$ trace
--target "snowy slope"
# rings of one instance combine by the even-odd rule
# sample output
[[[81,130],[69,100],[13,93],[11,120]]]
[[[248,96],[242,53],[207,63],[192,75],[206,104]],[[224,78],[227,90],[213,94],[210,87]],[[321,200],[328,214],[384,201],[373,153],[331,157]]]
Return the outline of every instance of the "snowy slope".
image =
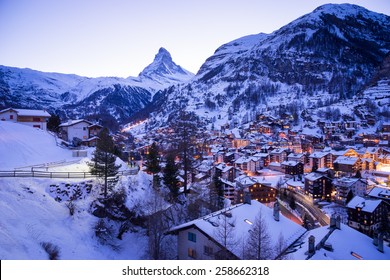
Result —
[[[142,229],[138,229],[138,232],[126,232],[121,240],[114,238],[105,246],[96,238],[94,228],[98,219],[90,213],[90,204],[100,195],[99,180],[93,179],[55,179],[33,178],[0,178],[0,259],[48,259],[48,255],[42,247],[42,243],[49,243],[59,248],[59,259],[138,259],[145,258],[146,239]],[[74,160],[71,156],[71,151],[63,149],[57,146],[53,137],[46,132],[22,125],[8,122],[0,122],[0,170],[36,164],[48,163],[58,160]],[[141,172],[137,175],[122,177],[118,185],[127,189],[127,199],[126,204],[129,210],[144,204],[151,195],[151,177]],[[86,192],[75,201],[75,214],[71,217],[65,201],[56,201],[54,197],[59,194],[54,190],[61,188],[72,192],[79,185],[83,191],[86,184],[90,184],[92,188],[90,193]],[[66,166],[49,167],[49,171],[87,171],[87,158],[82,158],[79,163],[72,163]],[[116,232],[119,226],[113,223],[113,228]],[[122,161],[123,169],[127,166]],[[70,189],[66,188],[67,184],[71,185]]]
[[[2,121],[0,124],[0,170],[12,170],[16,168],[60,161],[69,161],[73,160],[71,151],[56,146],[56,139],[46,131],[34,128],[21,124]]]
[[[223,45],[203,64],[195,77],[187,84],[183,84],[164,90],[154,104],[157,109],[152,115],[149,128],[166,125],[167,120],[172,119],[179,108],[194,112],[209,124],[214,123],[215,128],[230,123],[243,124],[254,119],[257,114],[266,113],[278,118],[281,113],[300,115],[303,110],[310,109],[309,114],[314,115],[313,109],[320,108],[324,111],[328,106],[342,100],[336,107],[342,107],[365,88],[390,50],[390,16],[376,13],[355,5],[347,4],[328,4],[320,7],[270,34],[260,34],[243,37]],[[353,112],[353,105],[346,111],[346,115]]]

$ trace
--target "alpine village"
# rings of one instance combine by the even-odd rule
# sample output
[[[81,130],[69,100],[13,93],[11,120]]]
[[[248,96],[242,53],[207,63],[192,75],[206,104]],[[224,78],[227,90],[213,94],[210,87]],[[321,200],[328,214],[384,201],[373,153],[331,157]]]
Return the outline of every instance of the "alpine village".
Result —
[[[270,260],[390,260],[390,16],[373,12],[359,6],[348,4],[326,4],[271,33],[246,36],[220,46],[204,63],[195,75],[174,63],[167,49],[160,48],[153,61],[136,77],[121,78],[111,77],[92,78],[4,66],[0,66],[0,259],[75,259]]]

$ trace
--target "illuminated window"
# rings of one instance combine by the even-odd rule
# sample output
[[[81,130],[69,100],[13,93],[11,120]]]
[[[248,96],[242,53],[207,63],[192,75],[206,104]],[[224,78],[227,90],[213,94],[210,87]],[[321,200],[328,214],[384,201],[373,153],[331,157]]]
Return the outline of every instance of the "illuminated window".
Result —
[[[195,259],[196,257],[196,251],[194,249],[190,248],[188,248],[188,256]]]

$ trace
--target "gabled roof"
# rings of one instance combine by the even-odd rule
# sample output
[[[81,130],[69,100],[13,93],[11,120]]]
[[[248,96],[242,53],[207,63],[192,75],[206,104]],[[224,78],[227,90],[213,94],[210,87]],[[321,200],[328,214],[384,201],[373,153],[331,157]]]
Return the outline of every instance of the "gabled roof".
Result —
[[[16,112],[18,116],[24,116],[43,117],[50,117],[51,115],[45,110],[26,109],[6,108],[8,109],[1,110],[0,113],[1,113],[12,110]]]
[[[322,158],[328,155],[330,153],[328,152],[315,152],[313,153],[308,157],[313,158]]]
[[[364,260],[390,260],[390,248],[384,245],[384,253],[381,253],[373,243],[373,239],[366,235],[348,226],[341,223],[340,228],[333,231],[325,242],[332,246],[333,250],[331,251],[321,248],[315,251],[315,254],[309,259],[316,260],[356,260],[356,256],[360,256]],[[318,245],[321,241],[329,232],[329,227],[324,226],[308,231],[300,240],[299,246],[295,247],[297,250],[290,255],[292,259],[299,260],[303,260],[307,258],[308,244],[308,239],[312,234],[315,238],[315,245]]]
[[[79,123],[84,122],[88,124],[89,126],[93,125],[93,123],[89,121],[82,119],[78,119],[80,120],[70,120],[59,125],[61,126],[58,127],[67,127],[75,125]]]
[[[371,213],[375,211],[382,201],[381,200],[373,199],[366,199],[362,197],[358,196],[356,196],[347,204],[347,208],[353,209],[360,208],[362,212],[363,211],[366,212]]]
[[[193,228],[199,229],[202,233],[214,241],[221,246],[223,244],[218,235],[218,229],[223,230],[223,223],[227,222],[235,225],[232,228],[232,237],[240,244],[247,238],[248,232],[253,227],[250,223],[254,223],[259,212],[261,212],[267,226],[267,229],[271,238],[271,246],[275,245],[282,234],[286,243],[286,247],[290,245],[306,232],[306,229],[281,215],[279,218],[279,222],[275,221],[273,215],[273,210],[253,199],[250,204],[238,204],[213,213],[196,220],[171,228],[169,233],[176,233],[182,230]],[[235,248],[230,248],[230,251],[239,258],[242,258],[242,246],[235,246]]]
[[[388,200],[390,201],[390,188],[375,187],[371,189],[371,191],[367,194],[371,197],[375,197],[376,198]]]
[[[325,175],[320,173],[314,172],[312,172],[310,173],[306,175],[305,176],[304,178],[306,179],[304,180],[315,181],[323,177],[325,177]]]
[[[360,159],[357,157],[341,156],[340,156],[333,162],[335,163],[347,165],[353,165]]]

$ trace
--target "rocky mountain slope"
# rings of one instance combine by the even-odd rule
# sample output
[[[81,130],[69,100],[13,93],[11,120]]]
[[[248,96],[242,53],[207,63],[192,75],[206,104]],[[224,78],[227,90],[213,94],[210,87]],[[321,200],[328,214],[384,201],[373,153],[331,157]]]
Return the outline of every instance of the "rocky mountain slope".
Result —
[[[58,113],[64,118],[78,118],[88,116],[96,116],[112,123],[122,122],[149,104],[153,96],[157,91],[174,84],[190,80],[194,75],[174,63],[171,56],[167,50],[161,48],[152,63],[143,70],[138,77],[119,78],[115,77],[106,77],[92,78],[56,73],[46,73],[28,69],[21,69],[12,67],[0,66],[0,108],[12,107],[27,108],[44,108],[52,112]]]
[[[222,46],[203,64],[195,77],[190,83],[172,88],[156,96],[155,103],[159,104],[159,110],[150,120],[151,126],[161,126],[180,108],[194,111],[210,123],[220,120],[221,124],[233,120],[237,123],[253,118],[254,113],[267,111],[276,115],[285,112],[297,115],[305,109],[318,107],[323,103],[331,103],[352,98],[366,87],[390,50],[390,16],[375,13],[359,6],[348,4],[329,4],[320,7],[272,33],[247,36],[233,41]]]

